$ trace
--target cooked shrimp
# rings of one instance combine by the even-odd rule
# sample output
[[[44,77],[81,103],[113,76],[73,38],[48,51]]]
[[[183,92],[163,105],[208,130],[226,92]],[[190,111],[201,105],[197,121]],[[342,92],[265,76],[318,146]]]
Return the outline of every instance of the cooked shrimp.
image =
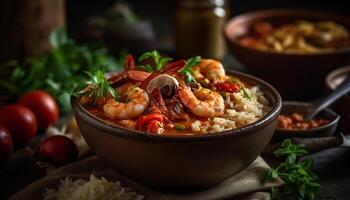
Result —
[[[226,77],[225,71],[223,66],[219,61],[210,59],[202,59],[200,63],[196,66],[193,68],[194,76],[196,80],[207,79],[211,82],[213,82],[215,83],[224,81]]]
[[[191,112],[197,116],[202,117],[213,117],[220,116],[224,114],[225,105],[224,104],[224,100],[221,95],[208,89],[204,88],[195,89],[192,91],[190,87],[185,85],[186,84],[180,84],[180,87],[178,91],[179,96],[182,102]]]
[[[110,118],[129,119],[134,118],[140,116],[147,108],[149,104],[149,98],[147,92],[142,89],[138,87],[133,84],[128,83],[121,86],[116,89],[121,97],[121,100],[125,102],[119,102],[113,99],[109,99],[103,107],[103,109],[107,116],[112,117]]]

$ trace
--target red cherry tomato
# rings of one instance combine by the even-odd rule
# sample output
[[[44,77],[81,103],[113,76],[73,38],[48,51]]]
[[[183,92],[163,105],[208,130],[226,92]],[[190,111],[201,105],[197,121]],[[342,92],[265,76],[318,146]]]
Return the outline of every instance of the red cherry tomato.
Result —
[[[32,138],[36,135],[37,127],[37,121],[32,111],[25,107],[21,105],[12,104],[14,105],[9,105],[4,107],[0,109],[0,123],[8,130],[11,135],[15,145],[20,145],[18,146],[24,145]]]
[[[240,90],[240,85],[235,83],[221,82],[223,83],[218,83],[216,86],[217,90],[222,91],[228,92],[232,93],[237,92]]]
[[[51,125],[57,123],[59,116],[59,112],[57,104],[53,97],[51,96],[47,93],[43,91],[33,91],[25,94],[19,99],[18,104],[25,106],[31,110],[34,114],[37,120],[39,130],[45,130]]]
[[[9,159],[13,151],[13,143],[11,135],[9,133],[6,128],[1,125],[0,126],[0,166],[8,159]]]
[[[57,167],[70,163],[77,160],[78,154],[78,149],[74,141],[65,136],[59,135],[54,135],[56,136],[51,136],[47,138],[40,144],[39,155],[39,159],[46,162],[50,163],[56,166]]]

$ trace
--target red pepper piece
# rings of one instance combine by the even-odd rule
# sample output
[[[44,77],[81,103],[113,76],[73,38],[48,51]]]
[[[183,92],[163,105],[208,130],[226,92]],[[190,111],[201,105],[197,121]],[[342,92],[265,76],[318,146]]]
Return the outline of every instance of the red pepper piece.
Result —
[[[218,91],[223,91],[227,92],[232,93],[238,92],[240,89],[240,85],[237,83],[221,82],[223,83],[220,83],[216,84],[216,87]]]
[[[147,129],[148,124],[152,121],[157,121],[161,123],[168,121],[167,117],[165,115],[157,113],[152,113],[154,114],[150,114],[142,116],[137,120],[136,125],[136,129],[141,130],[145,130],[146,127]]]

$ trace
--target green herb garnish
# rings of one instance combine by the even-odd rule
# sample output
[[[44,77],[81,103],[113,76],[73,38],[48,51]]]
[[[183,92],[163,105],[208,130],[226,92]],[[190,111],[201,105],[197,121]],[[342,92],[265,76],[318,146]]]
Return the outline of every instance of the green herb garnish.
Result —
[[[110,82],[106,79],[105,75],[105,71],[99,70],[94,73],[89,72],[85,72],[89,77],[91,79],[86,82],[86,87],[87,87],[86,91],[82,90],[85,91],[79,95],[82,96],[92,96],[93,98],[93,104],[96,105],[99,99],[101,99],[105,100],[106,97],[110,96],[117,100],[120,100],[119,96],[113,87],[110,86]]]
[[[297,158],[304,156],[308,153],[303,146],[293,144],[290,139],[287,139],[282,142],[280,149],[273,152],[276,157],[284,157],[285,161],[280,164],[277,168],[273,168],[267,172],[264,181],[274,180],[281,177],[285,184],[280,188],[272,188],[271,192],[273,199],[284,199],[285,196],[292,193],[297,192],[300,200],[315,200],[315,194],[321,186],[318,182],[317,176],[311,171],[311,167],[313,162],[311,158],[301,161]]]
[[[0,65],[0,71],[2,72],[0,75],[0,91],[4,92],[7,95],[16,98],[26,92],[33,90],[45,90],[55,97],[62,109],[61,112],[66,113],[71,113],[70,96],[75,88],[83,84],[88,78],[84,72],[85,71],[95,71],[101,69],[108,65],[108,71],[113,71],[122,69],[123,65],[107,53],[109,52],[106,48],[95,46],[91,46],[77,45],[72,39],[68,37],[64,29],[59,29],[51,33],[49,40],[53,48],[52,52],[23,62],[14,62]],[[120,60],[124,61],[124,56]]]
[[[251,96],[249,94],[246,90],[244,86],[241,86],[241,90],[243,91],[243,97],[248,99],[251,100]]]
[[[226,98],[226,92],[220,92],[220,94],[225,100]]]
[[[186,129],[187,128],[183,125],[179,124],[175,124],[174,127],[177,131],[181,131]]]
[[[188,84],[195,80],[193,76],[194,75],[193,68],[194,67],[198,65],[201,60],[201,57],[199,56],[198,56],[188,59],[184,67],[180,70],[179,69],[179,73],[185,76],[186,77],[185,82]]]
[[[234,77],[231,76],[228,81],[232,83],[241,83],[241,82],[238,78]]]
[[[146,66],[142,66],[142,70],[143,69],[148,72],[159,71],[170,61],[173,59],[171,58],[165,57],[161,57],[161,56],[158,51],[154,50],[153,51],[147,52],[146,52],[139,57],[138,61],[140,62],[147,59],[152,58],[154,61],[155,65],[155,69],[149,64],[144,65]]]

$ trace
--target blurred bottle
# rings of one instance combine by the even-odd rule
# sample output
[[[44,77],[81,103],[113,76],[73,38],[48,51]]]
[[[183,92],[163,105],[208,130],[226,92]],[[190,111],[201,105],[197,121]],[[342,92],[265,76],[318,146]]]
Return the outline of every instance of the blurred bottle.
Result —
[[[176,21],[176,44],[177,54],[181,57],[187,58],[199,55],[203,57],[210,58],[222,59],[226,52],[226,46],[223,31],[224,25],[229,15],[229,9],[225,0],[177,0]]]

